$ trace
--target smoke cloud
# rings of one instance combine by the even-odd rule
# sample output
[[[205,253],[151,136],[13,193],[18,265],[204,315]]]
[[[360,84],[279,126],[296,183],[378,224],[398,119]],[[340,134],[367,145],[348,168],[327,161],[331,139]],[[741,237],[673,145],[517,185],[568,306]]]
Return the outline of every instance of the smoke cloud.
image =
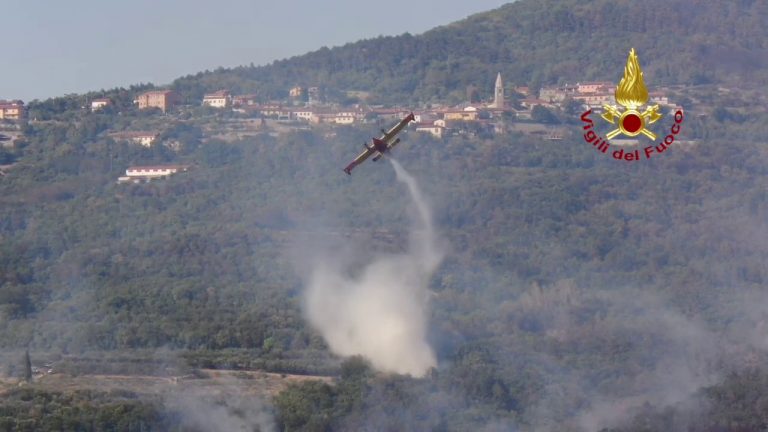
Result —
[[[443,253],[438,245],[429,209],[414,178],[404,170],[397,161],[390,159],[399,181],[407,186],[414,209],[411,219],[408,250],[400,254],[378,255],[351,275],[353,259],[326,252],[314,260],[305,295],[305,311],[309,323],[320,332],[334,353],[342,356],[361,355],[367,358],[377,370],[421,377],[436,364],[436,356],[426,340],[428,303],[429,295],[427,288],[429,279],[443,258]]]
[[[256,395],[246,393],[240,388],[233,384],[211,395],[206,392],[193,391],[182,394],[171,394],[167,395],[166,405],[170,408],[171,412],[178,415],[184,430],[217,432],[244,431],[272,432],[277,430],[274,419],[267,405]]]

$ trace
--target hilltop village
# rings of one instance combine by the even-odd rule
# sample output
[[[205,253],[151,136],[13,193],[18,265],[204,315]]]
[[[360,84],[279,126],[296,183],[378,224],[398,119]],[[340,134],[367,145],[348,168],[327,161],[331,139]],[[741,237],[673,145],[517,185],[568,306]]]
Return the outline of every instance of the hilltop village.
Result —
[[[605,103],[613,104],[615,84],[608,82],[588,82],[541,88],[538,95],[533,95],[527,87],[513,87],[510,97],[506,95],[501,73],[496,78],[492,99],[487,101],[478,100],[477,89],[473,86],[467,89],[467,102],[455,106],[433,105],[419,108],[370,106],[363,104],[343,105],[327,101],[320,87],[291,87],[288,100],[260,103],[257,95],[235,95],[225,89],[203,95],[201,105],[219,110],[230,110],[246,117],[277,121],[289,126],[298,127],[316,125],[348,125],[397,121],[411,112],[415,112],[416,124],[412,129],[439,138],[449,135],[503,134],[512,131],[540,134],[551,140],[562,139],[561,128],[556,126],[559,122],[552,111],[578,111],[588,108],[600,111]],[[178,94],[171,90],[158,90],[141,93],[134,102],[139,109],[156,108],[166,114],[183,105]],[[664,91],[657,91],[650,94],[652,101],[664,107],[675,108]],[[130,132],[120,137],[133,139],[143,145],[151,145],[151,134],[146,133]],[[102,98],[91,101],[91,110],[98,110],[110,104],[110,99]],[[349,96],[359,97],[361,92],[349,92]],[[515,122],[524,122],[527,126],[515,126]]]
[[[615,82],[588,82],[542,87],[535,95],[526,86],[516,86],[507,92],[500,73],[496,77],[492,100],[479,100],[477,88],[471,85],[467,90],[467,101],[456,106],[434,105],[419,108],[370,106],[360,103],[345,106],[328,101],[320,87],[292,87],[287,100],[261,102],[258,95],[250,94],[236,95],[225,89],[206,94],[197,103],[203,106],[241,114],[245,117],[279,121],[285,124],[296,122],[294,126],[323,124],[332,125],[347,125],[396,121],[411,112],[415,113],[417,123],[412,129],[439,137],[454,134],[476,133],[481,130],[497,134],[519,129],[525,133],[535,129],[541,133],[541,128],[517,128],[512,125],[517,121],[522,122],[555,125],[559,123],[551,111],[579,111],[588,108],[599,111],[603,104],[614,104]],[[155,109],[164,114],[176,113],[195,105],[184,101],[175,90],[161,89],[139,93],[133,101],[138,110]],[[0,101],[0,120],[22,120],[27,115],[23,101]],[[132,140],[141,145],[150,146],[153,141],[152,131],[123,131],[112,135],[117,138]],[[676,106],[670,102],[665,89],[649,93],[651,102],[672,109]],[[95,112],[111,106],[115,102],[108,97],[91,99],[88,109]],[[547,128],[551,139],[557,139],[556,127]],[[363,92],[347,92],[349,96],[360,97]]]
[[[88,98],[80,108],[80,112],[126,114],[134,112],[157,120],[128,123],[119,130],[105,130],[104,135],[118,142],[127,142],[149,148],[161,144],[175,150],[181,145],[163,134],[172,122],[188,122],[215,115],[221,121],[209,123],[203,131],[205,137],[231,141],[256,133],[280,134],[288,131],[372,124],[383,127],[401,119],[413,111],[416,121],[408,129],[440,139],[450,136],[487,137],[510,133],[520,133],[538,136],[543,140],[560,141],[568,134],[570,126],[586,108],[600,113],[604,104],[614,104],[615,82],[585,82],[542,87],[536,93],[524,86],[505,87],[502,75],[497,73],[491,98],[481,99],[476,85],[467,89],[465,102],[453,105],[434,104],[418,107],[369,105],[364,103],[368,96],[363,92],[346,92],[347,100],[355,100],[351,104],[332,100],[322,88],[297,86],[289,89],[284,100],[264,101],[256,94],[235,94],[227,89],[204,94],[202,99],[186,99],[175,90],[154,88],[136,92],[127,105],[124,97],[119,101],[108,93],[103,97]],[[20,124],[45,122],[27,108],[22,100],[0,101],[0,145],[11,147],[22,135]],[[148,181],[188,170],[186,166],[151,167],[133,166],[117,181],[124,182]],[[671,112],[678,108],[667,95],[677,89],[664,88],[650,92],[650,103],[658,104],[663,112]]]

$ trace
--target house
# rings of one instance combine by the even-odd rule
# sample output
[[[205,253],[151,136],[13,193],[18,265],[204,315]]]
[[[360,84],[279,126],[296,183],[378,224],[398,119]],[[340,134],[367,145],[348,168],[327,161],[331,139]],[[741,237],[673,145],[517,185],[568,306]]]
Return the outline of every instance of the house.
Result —
[[[94,112],[112,104],[112,103],[111,99],[107,98],[97,98],[99,99],[94,99],[91,103],[91,112]]]
[[[418,132],[424,132],[428,133],[437,138],[442,138],[445,134],[446,130],[444,121],[439,120],[434,122],[426,122],[417,124],[415,130]]]
[[[292,112],[294,113],[292,114],[295,119],[309,122],[312,118],[314,112],[310,109],[304,109],[300,110],[296,110]]]
[[[158,108],[165,112],[166,112],[171,108],[178,103],[178,96],[173,90],[160,90],[158,91],[151,91],[140,94],[135,101],[138,105],[139,109],[153,108]]]
[[[336,124],[349,125],[355,123],[355,117],[354,113],[340,112],[335,114],[333,121]]]
[[[414,120],[416,124],[425,123],[431,123],[439,118],[436,113],[431,111],[424,111],[422,112],[414,112]]]
[[[204,95],[202,103],[203,106],[209,106],[215,108],[224,108],[229,107],[232,103],[232,99],[228,90],[221,90],[216,92]]]
[[[289,91],[289,96],[292,98],[298,98],[302,97],[304,93],[304,89],[301,87],[297,86],[292,88]]]
[[[248,94],[246,95],[238,95],[232,97],[232,105],[235,106],[258,105],[258,95],[252,94]]]
[[[531,109],[536,106],[539,105],[547,107],[552,107],[553,105],[546,100],[532,98],[530,97],[520,101],[521,105],[525,108],[527,109]]]
[[[370,116],[384,122],[389,122],[398,121],[398,122],[410,114],[411,110],[400,108],[375,108],[370,111]]]
[[[336,115],[335,113],[323,112],[316,112],[316,111],[312,113],[312,115],[309,122],[317,124],[324,123],[335,123]]]
[[[129,141],[134,143],[139,144],[145,147],[151,147],[159,135],[159,132],[145,131],[124,131],[120,132],[115,132],[108,135],[116,140],[121,141]]]
[[[443,118],[446,120],[454,120],[471,121],[475,121],[479,119],[479,112],[476,107],[469,106],[461,110],[448,110],[443,113]]]
[[[605,105],[615,105],[616,103],[614,89],[603,87],[598,91],[577,94],[572,97],[573,99],[582,103],[592,108],[599,108]],[[669,102],[667,96],[662,92],[655,91],[649,93],[649,99],[647,103],[650,105],[656,104],[667,105]]]
[[[335,117],[333,121],[336,124],[348,125],[364,119],[364,113],[358,110],[356,111],[342,111],[336,112]]]
[[[287,112],[288,117],[290,117],[290,110],[284,108],[280,105],[276,104],[267,104],[265,105],[254,106],[253,110],[257,111],[261,116],[271,118],[276,118],[285,117]]]
[[[529,96],[530,92],[530,90],[528,86],[518,86],[514,88],[514,90],[515,92],[524,96]]]
[[[184,172],[188,171],[189,167],[188,165],[158,165],[156,166],[137,166],[129,167],[126,171],[126,176],[122,176],[118,178],[118,183],[124,183],[128,182],[137,183],[148,182],[157,179],[163,179],[179,172]]]
[[[6,119],[7,120],[20,120],[24,118],[25,114],[25,109],[24,104],[21,100],[16,100],[10,101],[0,100],[0,120]]]
[[[593,82],[577,83],[576,89],[579,94],[584,94],[603,93],[612,92],[614,88],[614,84],[610,82],[604,82]]]
[[[540,89],[539,95],[539,99],[549,102],[561,102],[569,96],[574,96],[577,92],[577,86],[570,85],[566,84],[566,85],[559,87],[544,87]],[[525,99],[534,99],[529,96]]]
[[[579,95],[573,96],[573,100],[575,100],[587,105],[592,108],[597,108],[601,107],[606,104],[611,105],[615,103],[615,99],[614,94],[610,93],[604,93],[595,93]]]

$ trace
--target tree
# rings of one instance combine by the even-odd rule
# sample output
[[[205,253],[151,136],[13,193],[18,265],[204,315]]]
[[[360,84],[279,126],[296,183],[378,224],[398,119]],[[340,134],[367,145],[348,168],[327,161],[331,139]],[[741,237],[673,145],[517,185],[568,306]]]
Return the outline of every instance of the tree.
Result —
[[[538,123],[551,124],[555,124],[559,123],[559,122],[556,116],[552,111],[545,107],[540,105],[535,105],[531,112],[531,116],[532,120]]]
[[[10,164],[14,162],[15,158],[15,156],[12,152],[5,148],[1,147],[0,148],[0,165]],[[3,136],[1,135],[0,135],[1,138]]]
[[[582,102],[569,98],[564,101],[563,110],[566,115],[570,118],[574,118],[580,116],[584,111],[584,106]]]
[[[336,396],[334,388],[323,382],[312,380],[290,385],[275,397],[275,405],[278,411],[278,421],[283,430],[296,431],[294,430],[320,431],[329,430],[332,422],[332,410]]]
[[[32,370],[30,357],[28,349],[25,351],[24,362],[24,378],[26,382],[31,382],[32,380]]]

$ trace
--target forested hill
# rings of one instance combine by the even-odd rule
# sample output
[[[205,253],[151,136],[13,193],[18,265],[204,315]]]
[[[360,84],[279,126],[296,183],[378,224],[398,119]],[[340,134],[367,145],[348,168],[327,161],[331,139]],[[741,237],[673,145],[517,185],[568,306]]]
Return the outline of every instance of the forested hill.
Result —
[[[340,255],[338,266],[355,279],[366,265],[399,256],[408,246],[409,197],[386,162],[368,162],[350,177],[341,171],[379,125],[304,125],[257,119],[238,112],[190,105],[164,113],[138,109],[131,101],[151,85],[29,103],[29,121],[2,123],[22,136],[0,154],[0,430],[213,430],[185,428],[172,403],[201,369],[243,369],[237,380],[259,383],[245,371],[338,375],[333,386],[321,381],[292,385],[271,400],[279,430],[362,430],[677,431],[768,430],[768,265],[768,114],[757,109],[765,95],[742,87],[768,84],[768,0],[523,0],[420,35],[379,38],[319,51],[261,67],[219,70],[178,79],[173,85],[191,102],[204,92],[225,88],[236,94],[284,95],[294,85],[374,92],[380,101],[407,102],[463,99],[467,84],[490,88],[499,70],[508,85],[601,79],[617,82],[630,47],[637,48],[648,85],[738,81],[739,88],[706,84],[685,89],[685,97],[713,113],[686,107],[681,141],[648,161],[616,161],[585,144],[579,125],[565,125],[562,141],[516,132],[436,137],[408,128],[394,154],[417,180],[430,206],[445,258],[429,280],[428,342],[439,363],[425,378],[375,373],[359,357],[341,361],[306,318],[304,305],[312,255]],[[115,389],[52,391],[45,384],[64,376],[136,374],[168,377],[171,397],[161,400],[153,385],[148,399]],[[116,183],[128,167],[187,165],[190,171],[148,183]],[[159,131],[158,142],[148,148],[118,137],[115,132]],[[254,412],[238,394],[228,407],[240,418]],[[88,101],[108,95],[114,106],[91,112]],[[34,366],[39,372],[32,384],[16,385]],[[202,416],[226,408],[216,395],[215,411],[195,409]],[[579,119],[557,111],[554,120]],[[510,126],[526,126],[521,120],[509,118]]]
[[[467,86],[475,84],[489,96],[497,72],[501,72],[507,83],[536,86],[561,81],[616,80],[630,46],[638,50],[643,68],[652,85],[730,82],[765,84],[768,80],[768,3],[761,0],[592,0],[521,0],[415,36],[408,34],[364,40],[331,49],[324,47],[308,54],[274,62],[267,66],[224,69],[192,75],[177,80],[173,86],[197,99],[206,91],[229,88],[237,92],[256,92],[266,97],[283,96],[294,85],[323,87],[333,90],[371,91],[378,102],[427,102],[452,98],[463,100]]]

